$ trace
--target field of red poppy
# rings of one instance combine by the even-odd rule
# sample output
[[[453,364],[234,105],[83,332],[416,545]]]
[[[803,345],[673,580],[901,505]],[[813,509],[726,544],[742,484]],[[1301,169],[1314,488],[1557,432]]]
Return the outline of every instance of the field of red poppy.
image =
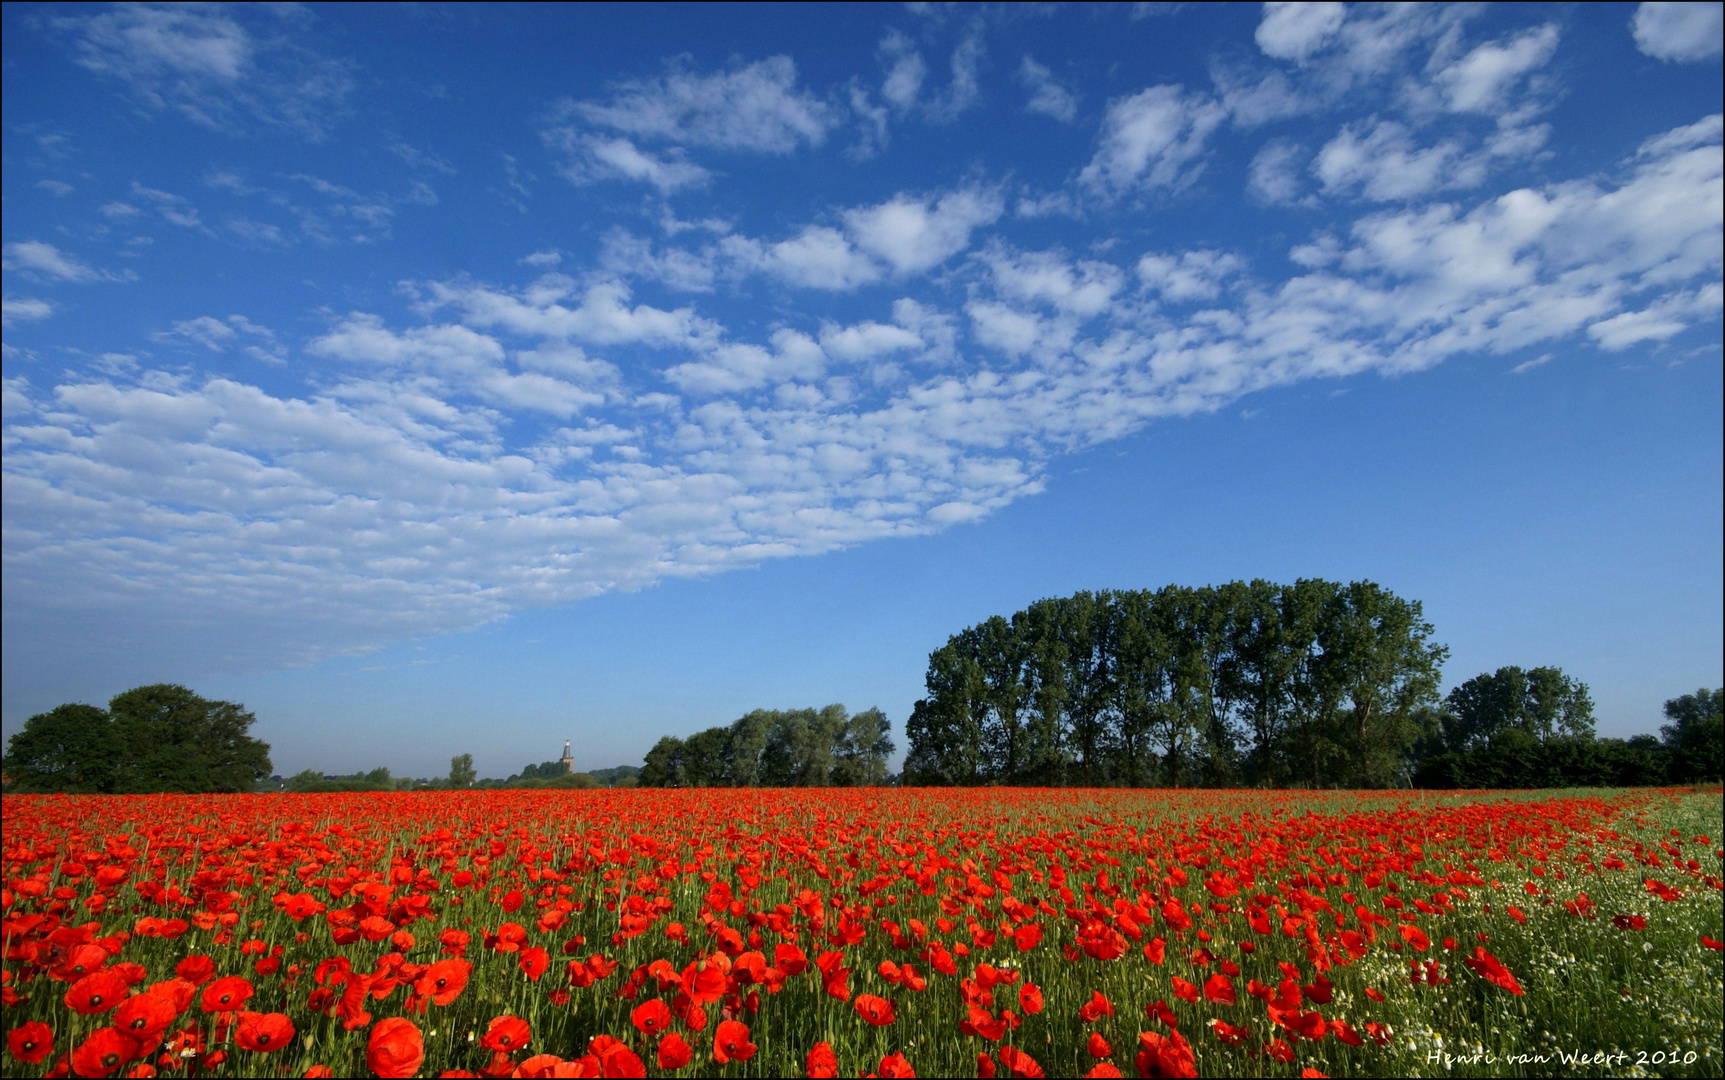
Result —
[[[3,1001],[10,1076],[520,1076],[1719,1075],[1721,1071],[1721,793],[1682,791],[1497,794],[966,790],[519,791],[288,796],[6,797]]]

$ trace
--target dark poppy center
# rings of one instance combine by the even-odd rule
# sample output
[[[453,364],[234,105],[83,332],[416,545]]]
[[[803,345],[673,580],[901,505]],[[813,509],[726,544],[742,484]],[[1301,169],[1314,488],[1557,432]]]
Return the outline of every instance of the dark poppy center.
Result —
[[[102,1061],[104,1066],[111,1068],[117,1065],[120,1061],[120,1057],[117,1053],[111,1052],[103,1056]]]
[[[260,1045],[267,1045],[271,1040],[271,1036],[267,1034],[259,1034],[256,1039]]]
[[[90,1004],[99,1006],[104,1001],[104,996],[100,994],[91,994],[89,1000]]]

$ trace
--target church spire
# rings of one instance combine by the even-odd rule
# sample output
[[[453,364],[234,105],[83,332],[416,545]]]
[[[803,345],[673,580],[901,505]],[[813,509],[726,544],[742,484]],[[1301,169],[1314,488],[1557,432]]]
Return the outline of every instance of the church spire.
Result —
[[[572,767],[573,763],[570,748],[570,741],[566,740],[560,763],[565,774],[572,773]]]

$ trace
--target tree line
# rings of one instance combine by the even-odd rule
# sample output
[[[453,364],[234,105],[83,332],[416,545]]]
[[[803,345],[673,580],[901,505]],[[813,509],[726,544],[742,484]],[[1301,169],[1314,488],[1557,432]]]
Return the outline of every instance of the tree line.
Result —
[[[22,729],[11,737],[0,769],[10,790],[91,793],[250,792],[271,773],[270,746],[246,734],[256,718],[239,703],[208,700],[177,684],[154,684],[125,691],[111,699],[106,709],[86,704],[64,704],[28,719]]]
[[[818,709],[752,711],[729,725],[710,728],[683,739],[665,736],[647,753],[638,780],[642,787],[707,787],[880,786],[888,780],[888,760],[894,751],[888,718],[876,707],[851,715],[841,703]]]
[[[928,785],[1365,787],[1530,785],[1528,767],[1551,783],[1655,783],[1690,771],[1718,777],[1719,748],[1679,759],[1676,742],[1597,740],[1588,689],[1555,668],[1509,668],[1465,682],[1440,701],[1438,690],[1447,648],[1437,643],[1419,605],[1367,581],[1345,583],[1308,579],[1285,585],[1259,580],[1199,588],[1090,592],[1039,601],[1008,618],[996,616],[959,632],[931,654],[926,676],[927,697],[917,702],[905,729],[909,743],[903,782]]]

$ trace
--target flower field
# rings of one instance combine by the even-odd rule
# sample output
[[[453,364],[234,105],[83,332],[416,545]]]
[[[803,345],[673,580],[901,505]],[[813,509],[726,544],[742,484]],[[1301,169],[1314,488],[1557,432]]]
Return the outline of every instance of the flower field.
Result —
[[[1721,1071],[1721,795],[1715,790],[1500,794],[833,789],[703,791],[512,791],[289,796],[7,797],[4,803],[4,1011],[8,1076],[586,1076],[1719,1075]]]

